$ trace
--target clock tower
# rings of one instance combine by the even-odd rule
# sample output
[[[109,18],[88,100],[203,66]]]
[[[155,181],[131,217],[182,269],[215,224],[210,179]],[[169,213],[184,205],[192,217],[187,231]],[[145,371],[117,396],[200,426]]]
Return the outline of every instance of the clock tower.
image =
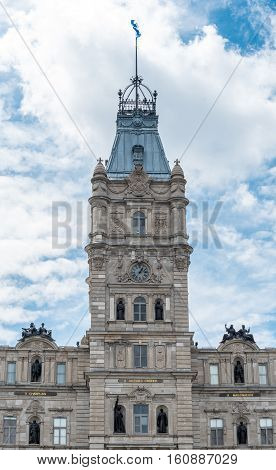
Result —
[[[136,75],[124,91],[119,90],[119,104],[116,136],[106,168],[100,159],[92,176],[91,225],[90,242],[86,248],[89,265],[89,301],[91,317],[91,327],[87,334],[90,350],[90,371],[87,378],[90,389],[90,448],[101,449],[154,449],[193,448],[192,414],[192,392],[191,349],[192,335],[189,331],[187,275],[191,251],[186,230],[186,209],[188,201],[185,195],[185,178],[178,161],[171,172],[158,131],[158,117],[156,113],[157,91],[152,92],[143,82],[142,78]]]

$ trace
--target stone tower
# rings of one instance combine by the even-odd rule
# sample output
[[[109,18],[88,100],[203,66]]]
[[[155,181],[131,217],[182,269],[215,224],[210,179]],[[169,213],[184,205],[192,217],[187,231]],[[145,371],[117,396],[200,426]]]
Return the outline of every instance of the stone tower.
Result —
[[[91,327],[87,334],[90,347],[90,371],[89,376],[90,398],[90,448],[102,449],[137,448],[161,449],[170,448],[193,448],[192,415],[192,394],[191,347],[192,335],[189,331],[187,275],[191,251],[186,230],[186,208],[188,201],[185,196],[185,178],[178,161],[171,172],[158,131],[158,117],[156,113],[156,91],[152,92],[143,83],[141,78],[136,76],[124,91],[119,90],[119,105],[116,136],[106,169],[100,159],[92,177],[91,217],[92,225],[89,244],[86,248],[89,265],[89,300],[91,316]]]

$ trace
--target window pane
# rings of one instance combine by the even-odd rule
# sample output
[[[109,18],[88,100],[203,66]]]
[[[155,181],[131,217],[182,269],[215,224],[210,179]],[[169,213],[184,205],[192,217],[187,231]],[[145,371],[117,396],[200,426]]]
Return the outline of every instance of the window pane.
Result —
[[[15,383],[16,379],[16,363],[14,362],[8,362],[7,367],[7,383],[11,384]]]
[[[266,429],[261,429],[261,444],[264,445],[266,444]]]
[[[273,443],[273,431],[270,427],[270,429],[267,429],[267,443],[268,445],[272,445]]]
[[[65,436],[61,436],[60,440],[60,444],[62,445],[66,445],[66,434]]]
[[[60,418],[60,425],[61,427],[65,427],[66,429],[66,418]]]
[[[138,433],[140,432],[140,418],[139,416],[135,416],[135,432]]]
[[[218,378],[218,366],[217,364],[214,364],[210,365],[210,382],[215,385],[219,383]]]
[[[217,444],[216,434],[216,430],[215,429],[211,429],[211,444],[212,446],[216,446]]]
[[[57,366],[57,384],[65,384],[66,370],[66,365],[63,363],[58,363]]]
[[[219,428],[218,430],[217,428],[217,445],[223,445],[223,429]]]
[[[262,386],[263,385],[267,384],[267,368],[266,364],[259,364],[259,382]]]
[[[15,444],[16,442],[16,417],[4,417],[3,428],[3,442],[6,444]]]
[[[133,216],[133,232],[134,234],[143,235],[145,234],[145,215],[143,212],[137,211],[139,212],[135,212]]]

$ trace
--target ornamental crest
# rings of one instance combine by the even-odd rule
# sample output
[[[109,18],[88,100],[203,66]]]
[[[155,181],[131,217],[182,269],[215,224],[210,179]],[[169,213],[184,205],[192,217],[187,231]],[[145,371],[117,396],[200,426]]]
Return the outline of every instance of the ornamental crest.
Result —
[[[128,179],[128,183],[127,194],[131,194],[134,196],[141,196],[145,195],[150,194],[149,183],[149,178],[148,176],[141,165],[137,165],[132,173],[129,177]]]
[[[241,415],[248,413],[250,413],[250,410],[248,405],[247,402],[239,402],[234,404],[232,409],[232,413],[237,413]]]
[[[152,400],[152,396],[149,390],[147,389],[143,386],[138,386],[137,389],[136,389],[130,393],[129,398],[133,401],[140,402],[147,402]]]

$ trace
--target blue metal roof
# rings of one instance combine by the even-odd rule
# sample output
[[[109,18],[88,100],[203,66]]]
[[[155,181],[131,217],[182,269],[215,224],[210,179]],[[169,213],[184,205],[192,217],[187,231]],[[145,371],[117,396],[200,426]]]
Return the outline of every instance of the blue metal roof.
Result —
[[[134,162],[137,146],[140,153],[139,157],[142,161],[143,167],[150,177],[157,180],[167,180],[171,177],[171,172],[158,131],[158,117],[156,114],[156,92],[152,93],[148,88],[141,84],[143,79],[139,78],[139,90],[142,90],[136,101],[131,98],[132,88],[129,92],[129,88],[134,84],[135,79],[132,80],[132,84],[127,87],[123,93],[119,91],[120,102],[117,118],[117,129],[112,151],[107,166],[107,176],[111,179],[121,179],[126,177],[134,170]],[[148,97],[144,94],[146,89]]]

